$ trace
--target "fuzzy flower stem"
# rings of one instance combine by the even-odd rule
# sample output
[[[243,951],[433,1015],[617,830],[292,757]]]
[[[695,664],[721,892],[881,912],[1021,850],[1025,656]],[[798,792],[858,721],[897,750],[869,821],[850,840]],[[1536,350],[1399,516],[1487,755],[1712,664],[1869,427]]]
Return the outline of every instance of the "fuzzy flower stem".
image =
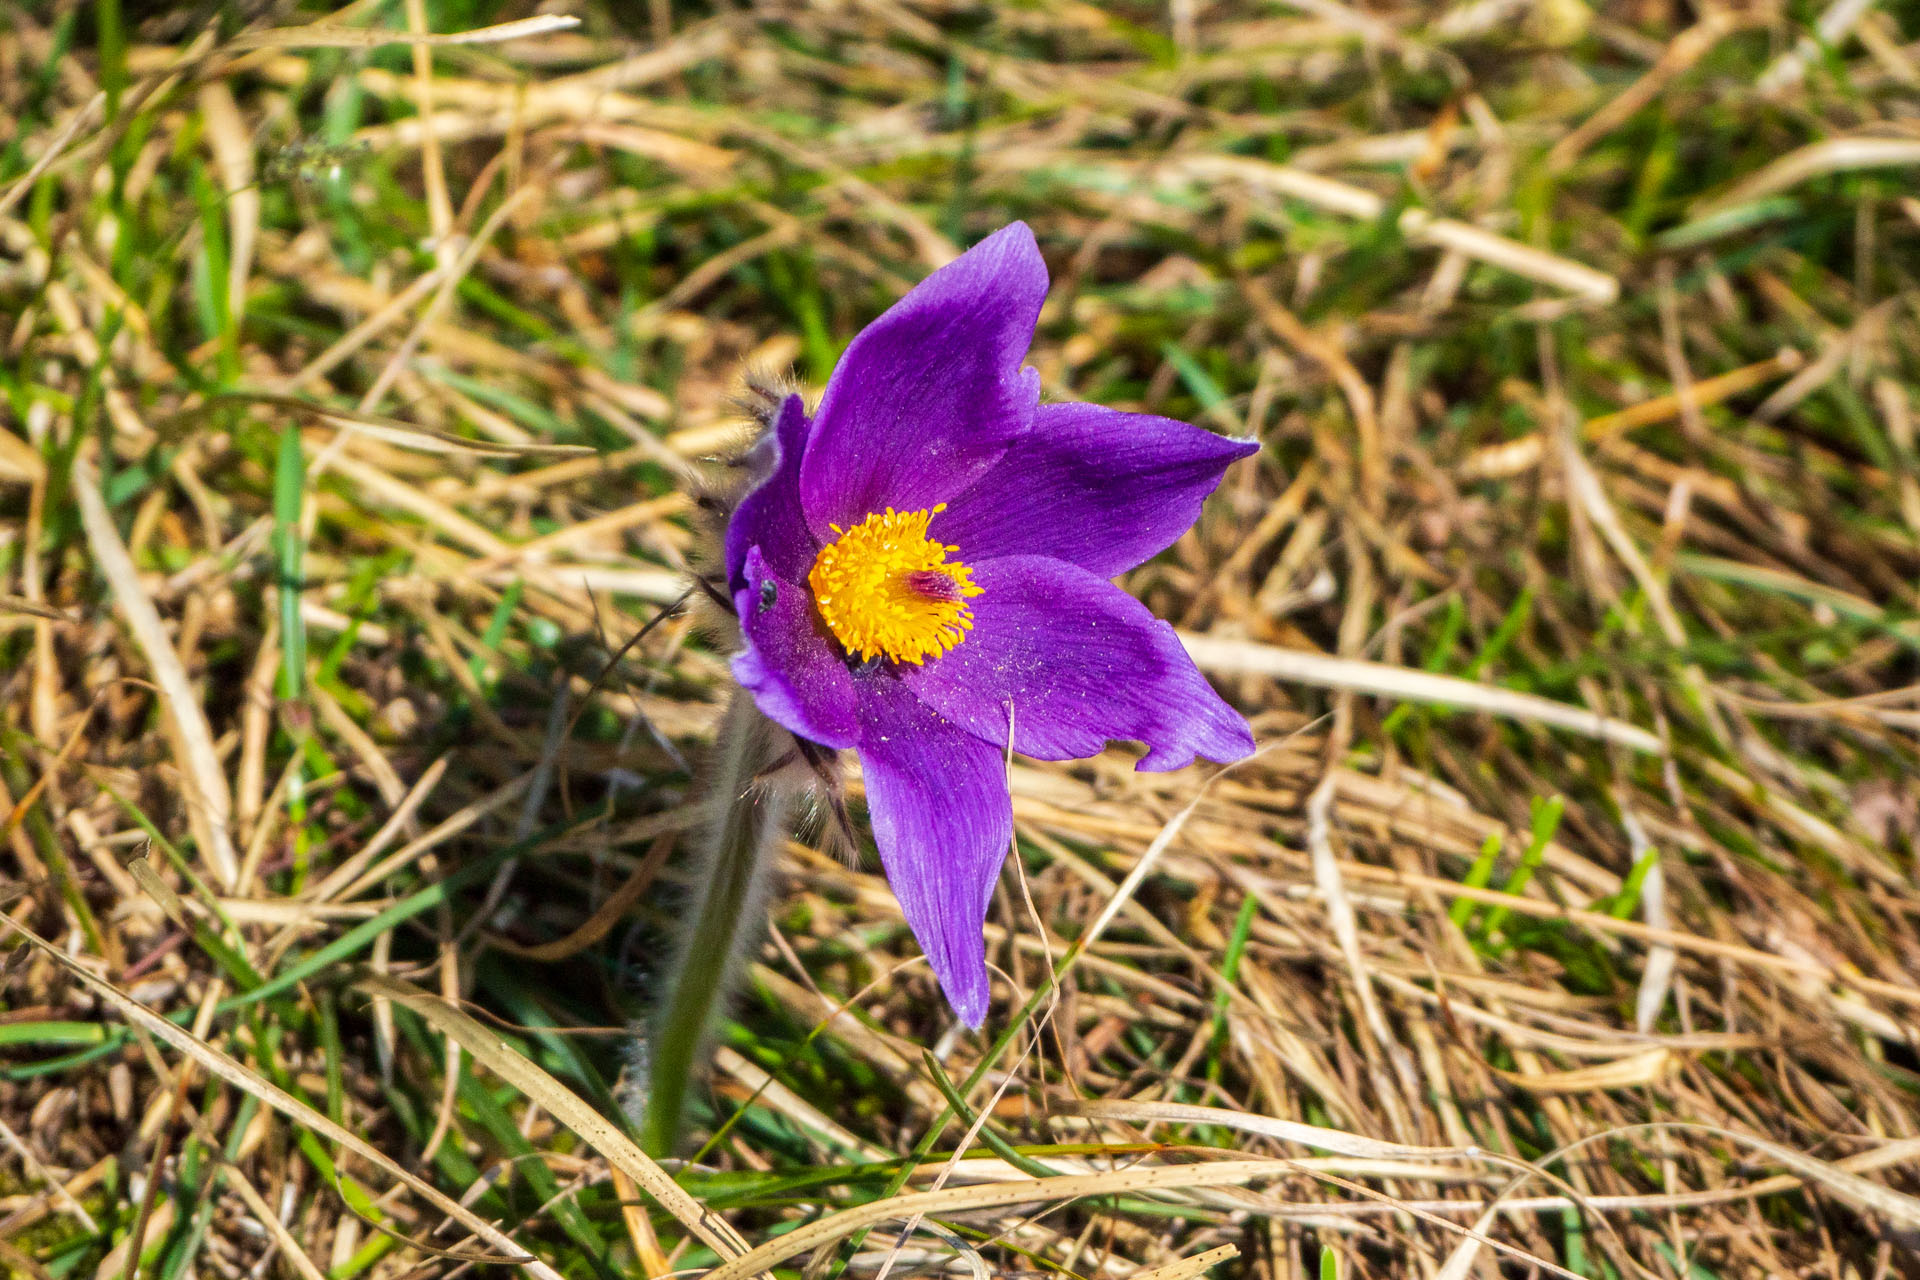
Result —
[[[785,735],[758,711],[749,695],[734,694],[709,763],[708,794],[718,800],[716,818],[704,833],[694,868],[694,898],[687,917],[691,922],[679,939],[665,997],[658,1010],[650,1037],[650,1067],[642,1136],[645,1149],[656,1157],[671,1155],[680,1133],[688,1091],[697,1077],[712,1027],[732,988],[747,950],[759,939],[770,869],[787,830],[788,794],[763,779],[788,744]]]

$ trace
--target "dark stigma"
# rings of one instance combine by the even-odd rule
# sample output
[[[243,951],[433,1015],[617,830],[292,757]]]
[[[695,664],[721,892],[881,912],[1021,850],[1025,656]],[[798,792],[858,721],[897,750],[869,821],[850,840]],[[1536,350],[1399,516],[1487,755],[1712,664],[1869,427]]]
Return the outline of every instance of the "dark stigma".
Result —
[[[964,598],[958,582],[947,574],[931,569],[914,571],[906,575],[906,584],[913,591],[924,598],[951,603],[960,603]]]

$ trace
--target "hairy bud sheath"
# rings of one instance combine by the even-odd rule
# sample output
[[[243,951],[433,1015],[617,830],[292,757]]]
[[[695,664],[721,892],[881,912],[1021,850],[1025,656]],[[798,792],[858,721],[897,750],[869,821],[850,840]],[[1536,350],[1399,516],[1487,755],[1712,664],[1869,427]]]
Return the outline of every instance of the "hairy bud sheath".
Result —
[[[695,484],[694,498],[700,515],[692,564],[710,589],[706,599],[716,604],[725,597],[725,531],[741,499],[765,480],[774,468],[777,451],[773,428],[785,398],[799,389],[790,378],[751,368],[744,373],[739,393],[730,401],[752,425],[743,430],[737,446],[713,459],[715,463]],[[731,644],[739,639],[729,605],[723,613],[720,607],[707,610],[702,619],[710,629]]]

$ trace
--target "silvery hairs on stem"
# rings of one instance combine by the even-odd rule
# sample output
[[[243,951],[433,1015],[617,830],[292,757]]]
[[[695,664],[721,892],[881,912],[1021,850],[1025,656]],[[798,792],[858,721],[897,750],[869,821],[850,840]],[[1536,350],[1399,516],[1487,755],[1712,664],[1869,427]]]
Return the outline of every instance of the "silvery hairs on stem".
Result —
[[[749,696],[736,689],[707,760],[701,790],[711,814],[694,839],[688,873],[690,893],[656,976],[660,999],[632,1057],[637,1096],[630,1098],[646,1145],[655,1155],[671,1155],[683,1125],[687,1094],[704,1072],[714,1026],[736,989],[748,956],[762,939],[772,874],[781,845],[797,827],[816,827],[824,817],[831,844],[851,857],[858,851],[841,795],[836,752],[792,735],[760,713]],[[738,648],[740,633],[732,602],[708,574],[724,563],[720,547],[739,499],[765,481],[778,459],[770,431],[781,404],[794,392],[789,379],[750,369],[736,404],[757,428],[711,475],[696,496],[708,545],[697,558],[701,623],[729,648]]]

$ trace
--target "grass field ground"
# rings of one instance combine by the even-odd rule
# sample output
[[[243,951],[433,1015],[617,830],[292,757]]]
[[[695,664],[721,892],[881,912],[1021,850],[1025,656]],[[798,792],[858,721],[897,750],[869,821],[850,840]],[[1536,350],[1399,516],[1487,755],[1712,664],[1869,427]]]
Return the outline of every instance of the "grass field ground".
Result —
[[[0,750],[8,935],[0,1007],[0,1266],[31,1280],[421,1280],[513,1266],[540,1280],[676,1274],[903,1275],[1845,1278],[1920,1277],[1920,888],[1915,879],[1920,652],[1920,13],[1907,1],[1684,6],[1671,0],[973,2],[586,3],[19,0],[0,8]],[[848,338],[928,270],[1013,217],[1033,226],[1055,280],[1033,355],[1048,395],[1154,411],[1259,439],[1189,535],[1125,584],[1181,631],[1266,750],[1228,773],[1133,774],[1131,753],[1012,768],[1019,850],[988,922],[997,998],[983,1035],[956,1030],[874,864],[802,830],[695,1104],[693,1144],[664,1170],[629,1140],[643,1024],[686,884],[682,836],[702,819],[697,766],[728,692],[726,650],[679,601],[702,556],[693,496],[739,439],[742,370],[788,370],[816,392]]]

